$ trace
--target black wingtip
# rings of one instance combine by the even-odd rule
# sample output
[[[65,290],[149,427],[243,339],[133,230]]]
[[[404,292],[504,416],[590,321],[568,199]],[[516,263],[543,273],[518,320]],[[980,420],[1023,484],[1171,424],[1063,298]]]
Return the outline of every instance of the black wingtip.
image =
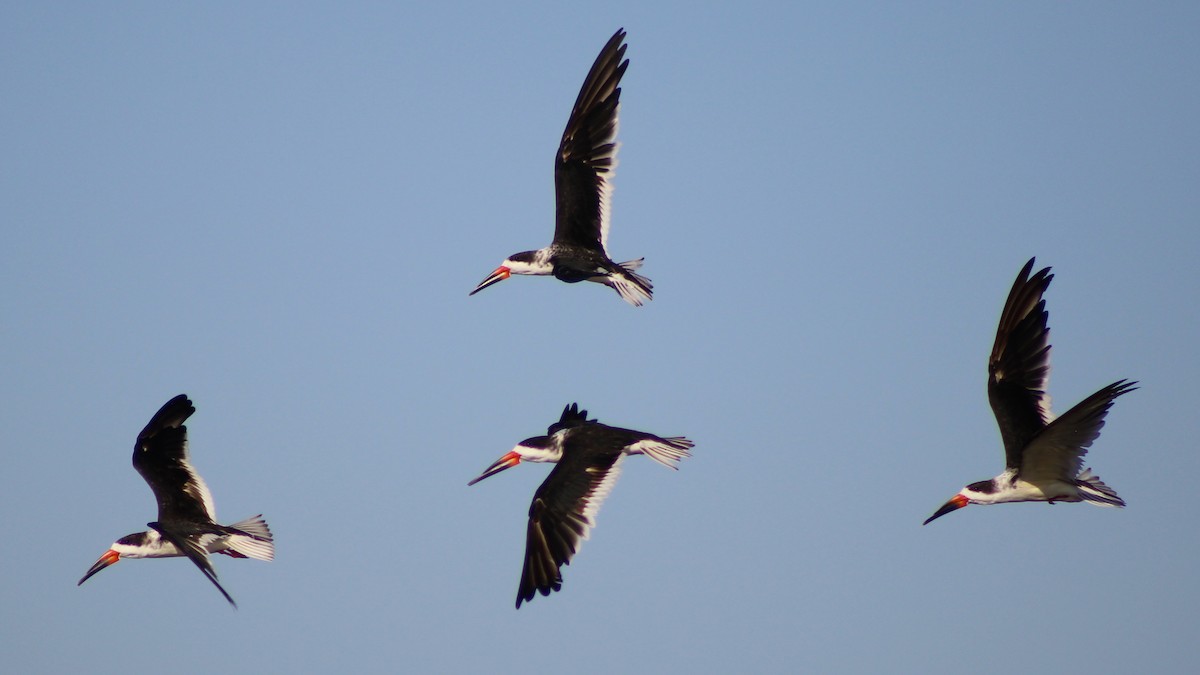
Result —
[[[568,428],[595,422],[598,420],[587,418],[589,412],[585,409],[580,409],[577,403],[572,403],[565,406],[558,421],[549,426],[547,431],[547,435],[553,435],[559,431]]]
[[[186,394],[179,394],[168,401],[155,413],[139,435],[139,440],[152,436],[163,429],[180,427],[196,410],[192,402]]]
[[[1088,398],[1095,398],[1108,401],[1104,408],[1106,410],[1113,405],[1116,399],[1125,394],[1139,389],[1139,382],[1126,379],[1122,379],[1109,384]]]
[[[1036,260],[1036,256],[1032,256],[1027,262],[1024,266],[1019,274],[1019,278],[1027,278],[1034,265]]]
[[[1108,386],[1115,392],[1114,398],[1129,392],[1139,389],[1139,381],[1133,381],[1126,379],[1121,379]]]
[[[547,597],[553,592],[557,592],[561,591],[562,583],[561,576],[557,576],[549,585],[545,586],[530,585],[525,587],[524,583],[518,593],[515,604],[515,608],[519,610],[523,602],[528,602],[535,598],[539,592],[542,596]],[[569,561],[564,561],[564,564],[570,564]]]
[[[1026,285],[1045,285],[1041,290],[1044,293],[1053,277],[1050,266],[1046,266],[1030,277],[1036,262],[1036,256],[1029,259],[1022,268],[1014,282],[1012,291],[1010,291],[1010,297],[1019,288]]]
[[[586,409],[582,410],[579,407],[577,402],[574,402],[564,407],[562,414],[560,418],[560,422],[568,422],[576,420],[581,420],[586,421],[587,415],[588,413]]]

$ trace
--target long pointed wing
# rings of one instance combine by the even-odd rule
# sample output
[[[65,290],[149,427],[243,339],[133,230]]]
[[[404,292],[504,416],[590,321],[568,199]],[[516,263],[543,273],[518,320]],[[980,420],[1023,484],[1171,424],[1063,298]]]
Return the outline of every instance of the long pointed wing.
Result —
[[[580,246],[606,253],[612,180],[617,163],[617,142],[620,89],[618,85],[628,65],[628,60],[621,61],[627,48],[622,42],[626,34],[622,28],[612,36],[595,61],[579,93],[560,143],[555,162],[556,220],[554,243]]]
[[[161,523],[157,522],[152,522],[147,525],[157,531],[166,539],[172,543],[186,555],[204,574],[216,587],[230,604],[236,609],[237,604],[221,585],[218,580],[216,572],[208,558],[206,551],[188,537],[175,534]]]
[[[186,426],[183,424],[196,410],[186,395],[180,394],[164,404],[138,436],[133,453],[133,466],[146,481],[152,490],[158,503],[158,520],[168,522],[180,520],[192,522],[215,522],[215,512],[210,491],[189,462]]]
[[[1096,392],[1053,421],[1031,440],[1024,453],[1019,475],[1026,480],[1074,480],[1083,469],[1083,459],[1092,443],[1098,438],[1105,423],[1105,417],[1116,398],[1137,388],[1135,382],[1119,380]]]
[[[988,367],[988,397],[999,426],[1006,453],[1006,466],[1013,469],[1020,469],[1022,451],[1032,438],[1044,428],[1051,418],[1049,397],[1045,392],[1049,371],[1048,313],[1042,296],[1053,278],[1049,266],[1029,277],[1035,259],[1031,258],[1023,268],[1014,283],[1003,309]]]
[[[559,567],[570,562],[583,540],[587,539],[600,506],[610,492],[620,473],[620,463],[624,455],[617,451],[582,458],[578,453],[566,454],[535,493],[529,514],[525,559],[516,602],[517,608],[540,592],[543,596],[560,589],[562,581]]]

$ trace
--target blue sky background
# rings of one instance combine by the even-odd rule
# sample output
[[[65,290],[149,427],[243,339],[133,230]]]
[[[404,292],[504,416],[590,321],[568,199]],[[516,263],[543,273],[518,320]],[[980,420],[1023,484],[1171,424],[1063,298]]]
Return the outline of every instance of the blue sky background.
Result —
[[[1194,3],[609,3],[252,4],[6,3],[0,7],[0,307],[0,448],[0,639],[9,672],[432,672],[1010,672],[1193,672],[1197,665],[1197,358],[1200,232],[1200,7]],[[985,393],[985,363],[1006,291],[1032,255],[1056,273],[1048,293],[1057,413],[1118,378],[1140,379],[1143,388],[1118,401],[1088,461],[1130,508],[1028,504],[967,508],[923,528],[920,523],[963,485],[1001,470],[1002,448]],[[508,254],[548,244],[553,225],[552,155],[581,82],[602,44],[621,25],[630,33],[610,250],[620,260],[645,256],[656,300],[637,310],[603,287],[517,277],[469,299],[466,294]],[[521,439],[541,432],[573,400],[607,423],[695,439],[695,455],[676,473],[635,457],[556,594],[513,611],[529,500],[550,467],[525,465],[470,488],[465,483]],[[237,612],[184,559],[122,562],[78,588],[74,584],[110,542],[155,518],[153,497],[129,463],[134,437],[161,403],[181,391],[193,397],[192,451],[225,523],[263,512],[278,538],[276,562],[215,560]]]

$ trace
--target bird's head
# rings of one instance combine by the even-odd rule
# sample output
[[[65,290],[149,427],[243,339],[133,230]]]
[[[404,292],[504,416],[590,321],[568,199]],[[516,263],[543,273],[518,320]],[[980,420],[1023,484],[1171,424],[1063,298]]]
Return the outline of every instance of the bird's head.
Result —
[[[557,436],[539,436],[524,440],[490,466],[476,478],[467,484],[472,485],[488,477],[517,465],[521,462],[557,462],[562,453],[561,438]]]
[[[91,567],[78,583],[79,586],[92,576],[123,558],[134,558],[141,557],[138,552],[144,549],[150,536],[158,534],[153,532],[143,532],[128,535],[117,540],[110,547]]]
[[[515,254],[506,259],[473,290],[468,295],[474,295],[485,288],[508,278],[512,275],[547,275],[553,273],[553,266],[548,262],[546,253],[542,251],[527,251]]]
[[[944,515],[973,503],[989,504],[996,500],[989,497],[996,492],[996,481],[994,480],[980,481],[966,486],[948,501],[922,524],[926,525]]]

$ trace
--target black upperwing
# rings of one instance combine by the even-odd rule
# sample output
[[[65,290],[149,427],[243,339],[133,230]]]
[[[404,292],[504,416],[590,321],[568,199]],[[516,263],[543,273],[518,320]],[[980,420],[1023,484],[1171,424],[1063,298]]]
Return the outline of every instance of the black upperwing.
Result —
[[[518,610],[522,602],[531,601],[537,592],[545,595],[561,589],[562,579],[559,567],[569,563],[595,523],[595,515],[619,475],[619,462],[623,457],[620,446],[597,451],[583,451],[586,446],[571,441],[574,434],[568,434],[562,458],[535,493],[529,512],[525,558],[516,603]]]
[[[604,47],[591,68],[574,105],[559,146],[555,159],[556,225],[553,243],[578,246],[605,253],[607,236],[612,175],[616,165],[619,100],[621,91],[618,85],[628,65],[628,60],[622,61],[627,45],[622,44],[626,32],[620,28]]]
[[[213,521],[212,499],[207,487],[190,464],[188,455],[187,430],[183,424],[196,410],[186,395],[180,394],[164,404],[138,436],[132,459],[133,466],[146,481],[152,490],[158,503],[158,521],[169,522],[209,523]]]
[[[1053,277],[1048,266],[1029,277],[1035,258],[1030,258],[1014,282],[1003,309],[988,367],[988,396],[1000,430],[1006,453],[1006,467],[1020,470],[1023,451],[1031,439],[1045,427],[1050,418],[1050,402],[1045,390],[1049,372],[1048,314],[1042,297]]]
[[[1089,448],[1098,437],[1105,424],[1105,419],[1116,398],[1136,389],[1137,382],[1119,380],[1096,392],[1053,421],[1031,440],[1025,452],[1020,470],[1021,476],[1028,480],[1060,480],[1069,481],[1076,478],[1084,468],[1084,458]]]

